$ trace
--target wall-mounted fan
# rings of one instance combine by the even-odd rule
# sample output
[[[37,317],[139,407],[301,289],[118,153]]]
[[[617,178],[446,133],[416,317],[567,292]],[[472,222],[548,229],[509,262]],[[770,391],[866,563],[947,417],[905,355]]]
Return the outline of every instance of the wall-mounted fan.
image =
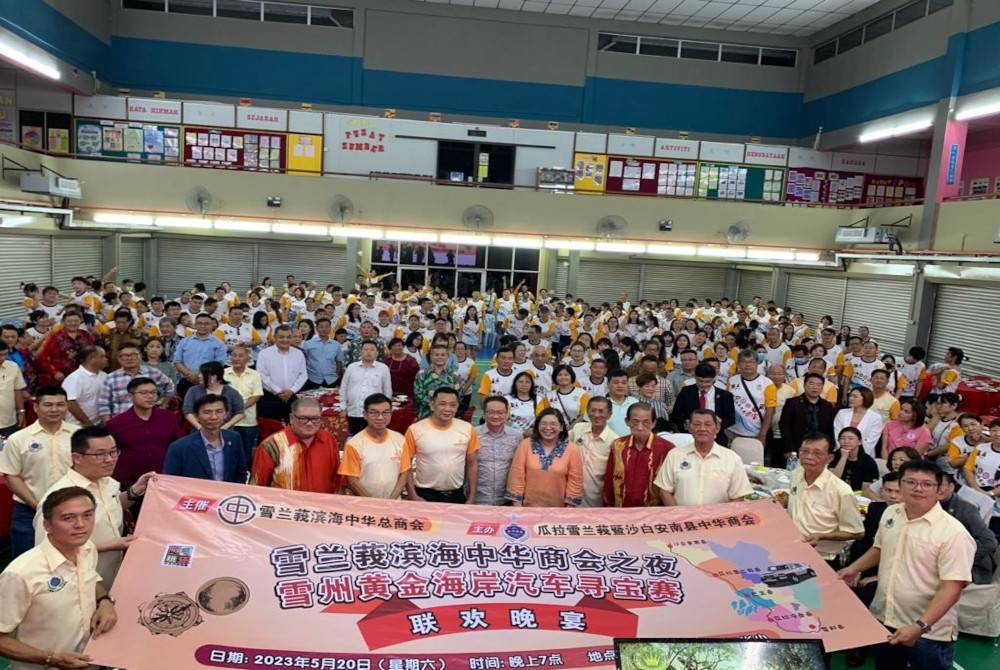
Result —
[[[330,211],[331,218],[340,223],[348,223],[353,219],[355,211],[355,207],[353,203],[348,197],[339,194],[334,196]]]
[[[606,239],[618,238],[622,236],[628,225],[627,220],[623,217],[619,215],[607,215],[598,220],[596,227],[596,231],[599,236]]]
[[[750,237],[750,222],[746,220],[742,220],[737,223],[729,226],[724,233],[727,243],[732,244],[736,244],[744,242]]]
[[[462,222],[464,226],[470,230],[478,232],[487,230],[493,226],[494,222],[494,214],[489,208],[483,205],[473,205],[466,208],[462,214]]]
[[[203,187],[197,187],[188,193],[185,199],[185,203],[188,211],[199,216],[205,216],[212,210],[213,202],[213,197],[209,191]]]

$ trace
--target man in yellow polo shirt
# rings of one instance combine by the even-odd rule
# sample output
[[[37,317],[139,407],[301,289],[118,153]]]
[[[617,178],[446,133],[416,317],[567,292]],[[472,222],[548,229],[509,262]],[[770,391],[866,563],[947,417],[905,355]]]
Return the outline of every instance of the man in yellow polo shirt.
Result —
[[[689,431],[694,439],[693,443],[671,450],[658,472],[654,482],[659,489],[663,504],[667,506],[712,504],[741,500],[752,492],[741,458],[733,451],[714,442],[722,424],[713,410],[699,408],[692,411],[689,420]]]
[[[972,580],[971,571],[976,549],[975,542],[960,522],[945,511],[937,500],[943,477],[941,470],[930,461],[917,460],[906,463],[899,469],[903,504],[891,505],[883,514],[872,548],[837,574],[851,585],[856,585],[862,572],[878,566],[878,586],[870,610],[892,632],[887,643],[875,648],[876,670],[888,670],[910,666],[928,670],[946,670],[952,667],[955,640],[958,634],[958,602],[962,589]]]
[[[403,435],[387,428],[393,414],[391,400],[383,394],[377,393],[368,396],[364,401],[363,413],[367,423],[365,428],[350,438],[345,445],[344,454],[337,473],[346,478],[347,487],[357,496],[390,499],[398,499],[406,483],[411,465],[410,458],[404,458],[405,440]]]
[[[478,473],[478,451],[480,444],[478,436],[471,424],[455,417],[459,401],[458,390],[444,386],[434,390],[431,401],[432,415],[410,426],[405,435],[405,450],[403,458],[415,462],[407,484],[409,499],[463,504],[468,502],[475,504]]]
[[[834,449],[832,438],[825,434],[817,433],[805,437],[798,449],[800,467],[792,472],[790,478],[790,491],[787,503],[788,512],[807,542],[833,567],[837,567],[838,558],[846,542],[864,537],[864,527],[851,486],[833,474],[827,467],[833,461]],[[793,450],[795,445],[787,445]]]
[[[90,658],[81,653],[90,635],[96,637],[112,629],[117,621],[114,603],[101,583],[97,569],[97,551],[90,539],[94,524],[95,502],[91,493],[80,487],[69,487],[52,492],[41,506],[47,536],[42,543],[15,559],[0,575],[0,656],[13,660],[10,670],[37,670],[41,668],[90,668]]]

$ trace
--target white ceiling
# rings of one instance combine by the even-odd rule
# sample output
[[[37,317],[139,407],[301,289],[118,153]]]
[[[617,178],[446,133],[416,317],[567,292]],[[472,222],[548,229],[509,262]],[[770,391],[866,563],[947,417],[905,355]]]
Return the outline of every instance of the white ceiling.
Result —
[[[811,35],[876,3],[879,0],[421,0],[427,2],[582,17],[687,26],[692,27],[804,36]]]

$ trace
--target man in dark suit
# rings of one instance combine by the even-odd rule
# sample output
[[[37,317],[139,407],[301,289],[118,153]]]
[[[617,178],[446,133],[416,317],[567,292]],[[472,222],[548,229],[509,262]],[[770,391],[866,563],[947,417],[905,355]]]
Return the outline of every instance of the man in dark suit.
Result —
[[[201,428],[169,445],[163,470],[164,474],[244,484],[247,480],[248,467],[239,434],[234,431],[221,429],[228,416],[228,403],[222,396],[209,394],[195,401],[194,411]]]
[[[805,436],[817,433],[826,434],[836,441],[839,437],[833,434],[833,423],[837,410],[831,403],[821,397],[824,385],[823,375],[808,372],[803,378],[803,394],[786,400],[780,419],[780,429],[787,453],[797,452]],[[778,462],[771,462],[772,467],[784,467],[785,459],[781,458]]]
[[[735,406],[732,394],[715,386],[716,370],[711,364],[701,363],[696,366],[694,371],[695,383],[683,386],[678,394],[670,416],[678,431],[686,431],[686,424],[695,409],[712,409],[722,422],[716,442],[727,447],[726,429],[735,424]]]

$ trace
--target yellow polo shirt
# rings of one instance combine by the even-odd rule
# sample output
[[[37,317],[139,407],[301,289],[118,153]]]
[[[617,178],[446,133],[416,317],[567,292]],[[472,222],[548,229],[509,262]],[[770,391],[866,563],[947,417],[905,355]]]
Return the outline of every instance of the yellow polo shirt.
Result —
[[[465,480],[466,457],[478,451],[480,445],[479,438],[472,425],[462,420],[453,419],[447,427],[439,427],[430,417],[410,426],[405,435],[405,450],[403,457],[407,463],[414,462],[414,482],[416,487],[433,489],[439,491],[451,491],[463,487]]]
[[[790,491],[788,501],[788,511],[794,523],[804,535],[835,532],[855,533],[860,534],[864,532],[863,522],[857,508],[855,496],[849,485],[826,468],[811,485],[806,483],[804,469],[799,467],[790,474]],[[830,560],[842,551],[847,542],[824,540],[816,546],[817,552],[826,560]]]
[[[971,582],[971,569],[976,549],[975,542],[959,521],[950,515],[938,504],[923,516],[911,520],[907,519],[904,503],[889,506],[882,517],[873,546],[881,550],[877,590],[870,608],[874,616],[888,626],[896,629],[913,623],[922,616],[942,581]],[[958,609],[956,604],[922,637],[938,641],[953,641],[957,638]]]
[[[366,429],[348,439],[344,449],[344,454],[339,466],[338,474],[347,477],[358,477],[361,484],[372,497],[387,499],[394,489],[400,474],[408,471],[411,465],[410,460],[404,458],[405,440],[404,435],[389,429],[381,441],[375,440]]]
[[[224,378],[241,396],[244,401],[251,397],[263,395],[262,379],[259,372],[250,368],[245,368],[243,374],[237,375],[231,366],[224,370]],[[244,408],[244,418],[235,426],[244,427],[257,427],[256,405]],[[252,449],[258,445],[243,445]]]
[[[119,482],[110,477],[105,477],[96,482],[91,481],[71,468],[66,474],[50,487],[39,501],[34,521],[36,545],[40,544],[46,536],[41,513],[43,501],[52,493],[60,489],[75,486],[85,489],[95,496],[94,528],[90,540],[96,545],[112,542],[121,538],[123,533],[123,512],[119,497],[121,491]],[[122,551],[99,552],[97,569],[105,586],[110,589],[124,556]]]
[[[750,494],[752,490],[741,458],[728,448],[715,444],[707,455],[703,457],[692,443],[683,447],[676,447],[668,453],[655,478],[654,484],[664,491],[673,494],[678,505],[701,505],[727,502]]]
[[[23,375],[16,363],[5,359],[0,365],[0,428],[9,428],[17,423],[18,417],[15,399],[15,391],[24,390],[26,385]]]
[[[72,463],[70,439],[78,427],[66,422],[62,423],[55,433],[48,433],[37,421],[29,426],[11,435],[0,452],[0,473],[21,477],[35,498],[40,501],[47,490],[70,469]],[[19,497],[15,496],[16,501],[24,503]]]
[[[97,552],[93,542],[88,542],[79,549],[75,565],[67,560],[46,538],[42,543],[15,559],[0,576],[0,632],[11,634],[19,641],[45,651],[80,652],[89,638],[91,619],[96,609],[96,584],[101,579],[97,571]],[[10,670],[38,670],[42,666],[29,663],[13,662]]]

